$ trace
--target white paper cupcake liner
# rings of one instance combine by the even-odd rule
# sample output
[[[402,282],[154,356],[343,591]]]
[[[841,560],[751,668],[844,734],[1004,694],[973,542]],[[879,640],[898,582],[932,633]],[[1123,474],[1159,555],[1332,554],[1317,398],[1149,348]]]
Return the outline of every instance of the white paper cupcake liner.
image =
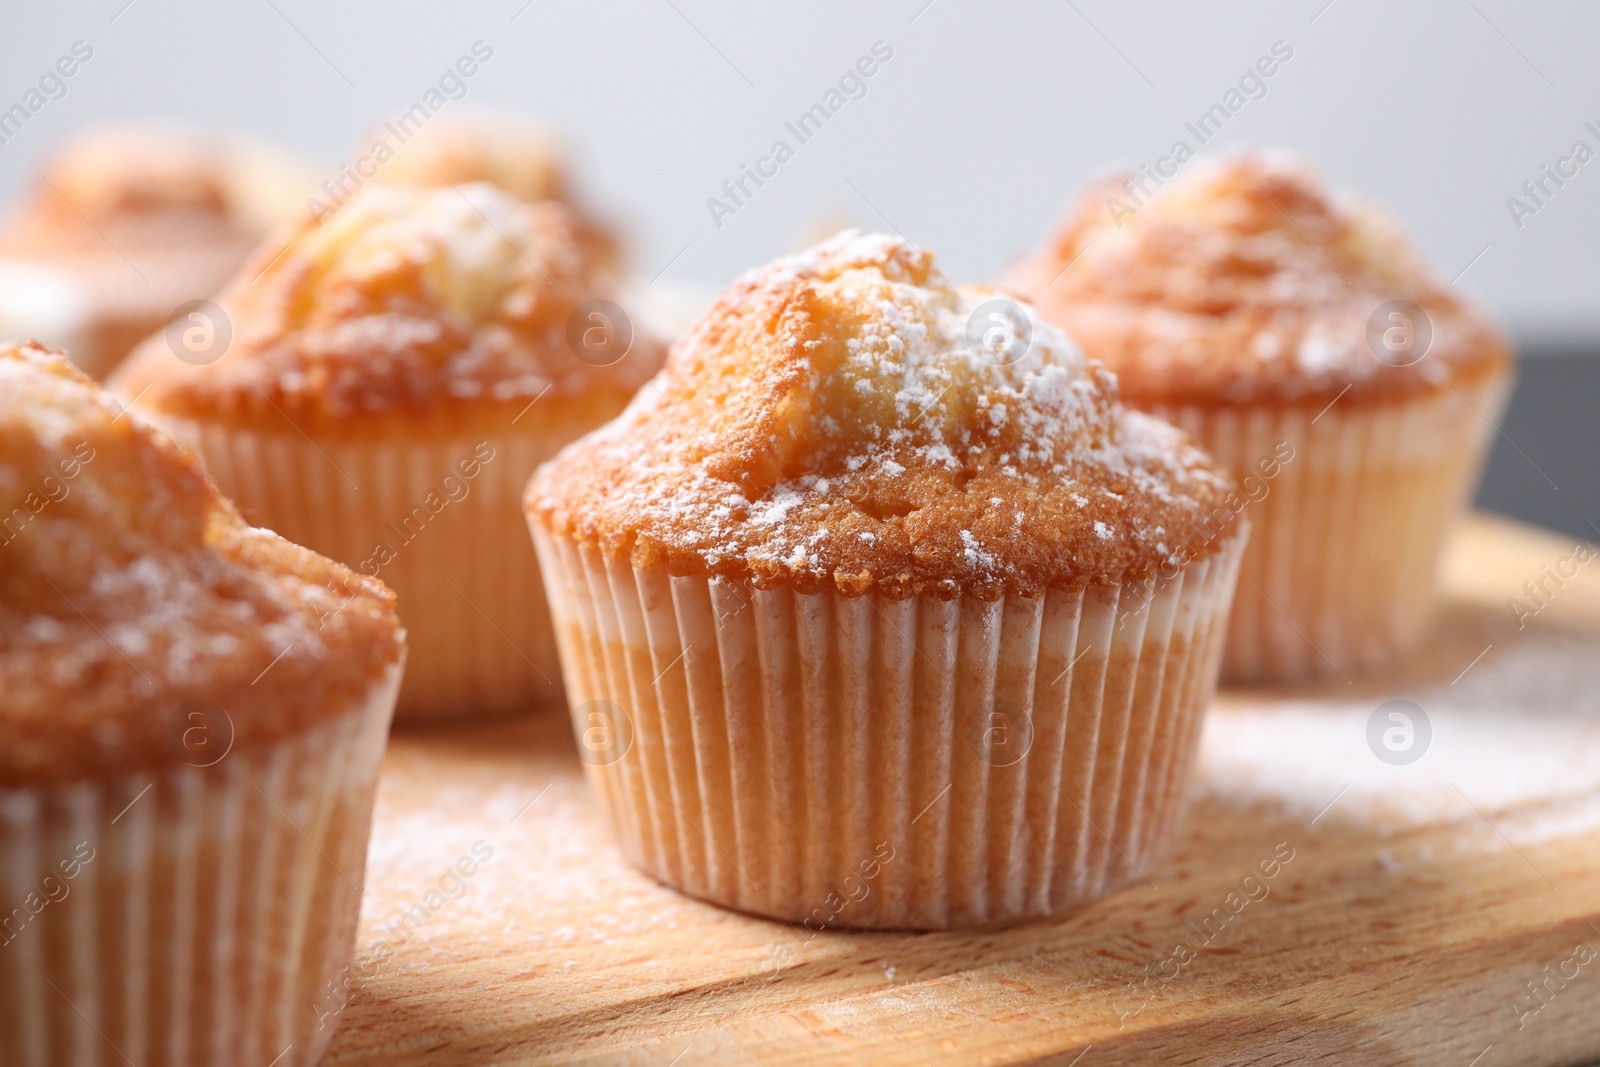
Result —
[[[1253,530],[1241,568],[1222,671],[1224,681],[1284,681],[1321,674],[1352,674],[1397,659],[1425,635],[1436,606],[1436,570],[1443,541],[1475,485],[1509,393],[1508,374],[1461,389],[1445,389],[1426,398],[1379,406],[1337,402],[1322,412],[1256,407],[1239,409],[1157,408],[1154,413],[1185,429],[1242,483],[1248,476],[1265,489],[1265,497],[1247,506]],[[1294,453],[1269,480],[1257,466],[1286,443]]]
[[[558,657],[533,550],[526,536],[521,497],[531,471],[567,443],[572,434],[518,433],[440,441],[314,442],[296,433],[263,434],[206,422],[166,419],[160,423],[179,443],[196,451],[224,494],[235,500],[247,520],[384,581],[396,593],[398,613],[408,633],[410,656],[396,717],[400,720],[523,709],[561,699]],[[471,479],[462,474],[461,463],[478,459],[486,443],[494,452]],[[447,476],[466,493],[453,501],[444,489]]]
[[[357,705],[302,735],[253,749],[230,751],[210,767],[180,766],[107,781],[0,790],[0,901],[9,922],[0,933],[0,1060],[8,1067],[267,1064],[315,1065],[332,1036],[334,1020],[319,1016],[318,1004],[352,954],[378,770],[401,673],[397,665]]]
[[[728,907],[823,927],[942,928],[1052,913],[1126,885],[1156,860],[1177,819],[1203,713],[1214,686],[1244,531],[1172,579],[988,601],[796,593],[630,566],[547,531],[535,520],[533,529],[552,602],[580,752],[628,858],[668,885]]]

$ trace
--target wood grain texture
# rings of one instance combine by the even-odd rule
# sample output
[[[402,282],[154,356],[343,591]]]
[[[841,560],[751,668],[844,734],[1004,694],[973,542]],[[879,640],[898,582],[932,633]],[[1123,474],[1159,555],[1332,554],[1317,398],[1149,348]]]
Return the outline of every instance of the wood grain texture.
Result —
[[[1436,1064],[1447,1067],[1593,1063],[1600,1058],[1600,749],[1600,561],[1583,565],[1521,629],[1507,602],[1571,554],[1573,541],[1480,515],[1457,532],[1444,568],[1450,596],[1435,636],[1403,669],[1382,678],[1333,677],[1310,692],[1225,692],[1211,712],[1191,805],[1171,855],[1129,891],[1052,920],[949,933],[819,933],[721,910],[662,888],[619,859],[587,793],[563,717],[397,732],[384,767],[356,962],[346,987],[330,989],[322,1008],[339,1029],[325,1064],[749,1063],[1000,1064]],[[1393,767],[1374,756],[1365,735],[1372,711],[1391,698],[1410,699],[1431,721],[1431,744],[1418,761]]]

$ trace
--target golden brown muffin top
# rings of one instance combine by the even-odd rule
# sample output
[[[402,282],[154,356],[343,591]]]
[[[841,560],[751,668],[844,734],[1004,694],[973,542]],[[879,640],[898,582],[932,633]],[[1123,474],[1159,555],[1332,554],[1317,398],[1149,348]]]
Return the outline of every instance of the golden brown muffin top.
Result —
[[[234,750],[301,732],[360,698],[403,653],[404,639],[385,586],[245,522],[188,456],[56,354],[30,344],[0,347],[0,787],[90,778],[207,761],[202,740],[221,746],[230,723]],[[184,732],[203,725],[208,739]]]
[[[394,144],[399,138],[380,128],[369,138],[375,143],[380,140],[393,147],[394,156],[378,165],[374,181],[386,184],[433,186],[487,181],[527,201],[566,200],[568,191],[563,149],[556,137],[541,125],[507,116],[479,115],[442,116],[421,126],[402,143]]]
[[[878,589],[892,597],[1033,594],[1090,580],[1110,582],[1154,573],[1164,562],[1203,557],[1215,546],[1200,525],[1231,489],[1223,474],[1174,427],[1121,406],[1114,377],[1083,357],[1062,332],[1034,318],[1026,351],[978,352],[968,343],[970,318],[985,326],[994,289],[952,286],[936,271],[931,254],[894,237],[846,232],[798,256],[780,259],[737,280],[708,315],[674,345],[666,367],[618,419],[571,446],[537,472],[527,494],[528,510],[560,535],[598,542],[608,554],[630,554],[634,566],[667,565],[673,574],[705,574],[856,595]]]
[[[568,177],[565,148],[550,130],[525,118],[495,113],[478,112],[436,118],[417,129],[402,142],[388,127],[375,131],[364,147],[382,145],[394,154],[377,165],[373,181],[388,185],[444,186],[486,181],[528,201],[559,200],[577,212],[581,237],[598,259],[614,269],[619,257],[615,239],[606,229],[583,213],[574,200]]]
[[[250,252],[273,215],[282,216],[295,167],[290,160],[266,146],[207,136],[174,126],[131,124],[92,128],[52,154],[19,203],[0,224],[0,256],[60,267],[82,286],[89,314],[97,318],[156,321],[187,301],[212,296]],[[126,353],[84,353],[100,360]]]
[[[1429,272],[1394,225],[1369,206],[1329,193],[1307,167],[1279,155],[1243,154],[1191,165],[1130,215],[1110,202],[1135,208],[1120,179],[1089,190],[1045,248],[1010,272],[1002,285],[1026,297],[1118,376],[1128,403],[1214,406],[1265,403],[1323,405],[1346,390],[1345,401],[1383,401],[1473,379],[1509,361],[1509,347],[1492,325]],[[1379,308],[1398,299],[1422,308],[1432,343],[1414,363],[1423,324],[1402,308],[1413,331],[1407,351],[1406,322]]]
[[[557,202],[526,203],[487,183],[442,188],[368,187],[319,225],[309,220],[285,240],[271,239],[217,299],[233,330],[230,348],[210,363],[177,358],[169,337],[159,333],[137,348],[110,382],[114,390],[155,412],[196,417],[221,416],[262,428],[286,430],[285,420],[302,429],[351,434],[384,427],[417,431],[429,420],[449,421],[501,411],[508,423],[538,397],[547,404],[610,395],[620,404],[661,365],[662,347],[639,326],[625,355],[618,321],[610,335],[593,334],[602,351],[588,354],[581,339],[597,327],[585,304],[614,297],[613,281],[581,246],[573,213]]]
[[[250,228],[238,220],[229,157],[220,143],[170,127],[130,125],[95,128],[71,140],[49,158],[33,187],[5,229],[3,244],[8,253],[53,258],[85,253],[116,253],[108,244],[162,244],[189,238],[249,240]]]

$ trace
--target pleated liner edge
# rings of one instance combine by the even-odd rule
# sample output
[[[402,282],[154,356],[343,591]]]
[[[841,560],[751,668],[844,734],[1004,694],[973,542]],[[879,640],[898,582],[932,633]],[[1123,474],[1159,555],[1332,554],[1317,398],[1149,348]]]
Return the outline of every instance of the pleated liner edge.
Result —
[[[98,782],[0,791],[0,885],[6,909],[21,905],[29,917],[19,924],[12,910],[0,954],[0,1062],[12,1067],[145,1064],[251,1064],[304,1067],[317,1063],[339,1020],[321,1007],[353,952],[377,777],[401,673],[398,664],[360,702],[304,734],[250,750],[230,751],[211,767],[184,766]],[[68,880],[59,867],[82,846],[89,857]],[[53,899],[34,912],[25,902],[45,900],[44,876],[54,875]]]
[[[1155,413],[1187,431],[1242,483],[1251,474],[1267,494],[1248,506],[1253,531],[1244,556],[1221,673],[1225,681],[1280,681],[1372,669],[1400,658],[1425,636],[1437,608],[1437,563],[1449,528],[1470,497],[1510,390],[1509,375],[1499,375],[1460,391],[1446,388],[1426,398],[1372,407],[1333,405],[1319,413],[1258,407],[1235,409],[1163,408]],[[1272,479],[1263,478],[1259,466],[1286,444],[1296,451]]]
[[[819,927],[944,928],[1056,913],[1138,879],[1158,859],[1180,813],[1205,707],[1214,691],[1231,597],[1247,530],[1241,521],[1211,555],[1184,568],[1176,578],[996,600],[799,594],[698,576],[672,577],[663,566],[641,569],[548,531],[535,519],[531,524],[553,611],[580,754],[627,858],[666,885],[728,907]]]

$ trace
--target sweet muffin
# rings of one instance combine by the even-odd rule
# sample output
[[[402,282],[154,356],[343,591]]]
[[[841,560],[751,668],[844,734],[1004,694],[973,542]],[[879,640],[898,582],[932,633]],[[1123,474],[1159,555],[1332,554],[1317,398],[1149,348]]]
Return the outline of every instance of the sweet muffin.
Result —
[[[297,209],[289,189],[299,190],[301,173],[292,160],[260,145],[207,137],[175,127],[128,125],[90,129],[53,154],[22,201],[0,225],[0,258],[41,265],[65,274],[77,283],[85,304],[80,338],[66,332],[45,335],[53,343],[76,342],[71,357],[92,376],[103,377],[137,342],[162,327],[183,304],[212,296],[230,277],[268,228]]]
[[[1435,570],[1442,539],[1474,486],[1509,390],[1512,362],[1506,341],[1470,304],[1428,272],[1393,225],[1368,206],[1328,193],[1304,166],[1277,157],[1249,154],[1193,166],[1135,209],[1128,191],[1116,183],[1089,194],[1045,248],[1013,272],[1006,282],[1118,376],[1125,401],[1184,427],[1233,472],[1249,500],[1254,532],[1242,568],[1223,670],[1225,680],[1289,680],[1319,673],[1346,675],[1400,657],[1424,635],[1435,598]]]
[[[232,335],[199,363],[177,358],[161,335],[144,343],[113,378],[113,388],[200,455],[213,477],[249,519],[384,581],[395,591],[412,646],[399,717],[513,709],[560,697],[558,659],[520,507],[521,493],[533,469],[567,443],[616,415],[661,362],[661,348],[610,301],[610,280],[584,250],[573,215],[558,202],[525,203],[490,185],[433,189],[369,187],[321,226],[306,222],[283,252],[270,243],[217,300]]]
[[[315,1064],[334,1029],[314,1005],[348,960],[353,948],[377,773],[404,659],[404,637],[384,586],[244,522],[189,456],[54,353],[9,343],[0,353],[0,805],[0,1063],[41,1065],[117,1062],[195,1064]]]
[[[1066,336],[987,288],[949,286],[925,252],[894,238],[852,232],[743,276],[673,349],[664,371],[615,422],[569,447],[533,477],[525,501],[555,615],[579,749],[628,858],[664,883],[725,906],[820,926],[938,928],[1053,913],[1123,885],[1156,860],[1178,812],[1203,710],[1212,692],[1245,524],[1225,509],[1231,483],[1177,429],[1121,406],[1113,377],[1082,357]]]
[[[374,131],[363,145],[374,183],[428,187],[487,181],[527,201],[555,200],[566,204],[576,214],[581,237],[593,255],[612,271],[620,268],[620,250],[615,236],[580,207],[571,188],[565,147],[552,131],[526,117],[479,108],[436,118],[417,128],[391,122]]]

